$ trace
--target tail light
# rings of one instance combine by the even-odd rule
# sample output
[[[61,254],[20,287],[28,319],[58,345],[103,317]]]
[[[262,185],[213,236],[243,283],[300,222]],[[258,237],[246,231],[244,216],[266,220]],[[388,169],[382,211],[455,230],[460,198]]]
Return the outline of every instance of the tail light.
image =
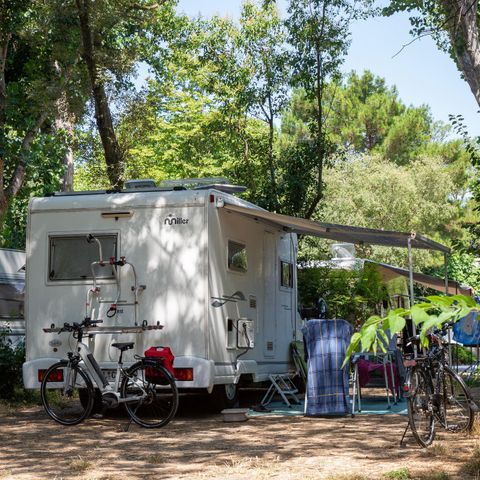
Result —
[[[194,381],[193,368],[174,368],[174,376],[176,380],[181,381]]]
[[[63,370],[61,369],[56,369],[51,372],[47,380],[49,382],[62,382],[64,378],[63,375]],[[46,369],[39,369],[38,372],[38,381],[41,383],[45,377]]]
[[[403,391],[407,393],[409,392],[410,388],[408,384],[404,384],[403,387]]]

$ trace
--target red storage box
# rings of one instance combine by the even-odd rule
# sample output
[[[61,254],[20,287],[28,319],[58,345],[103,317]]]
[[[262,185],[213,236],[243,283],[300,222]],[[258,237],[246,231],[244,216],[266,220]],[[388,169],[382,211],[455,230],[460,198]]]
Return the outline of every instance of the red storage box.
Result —
[[[174,360],[174,356],[169,347],[158,346],[154,347],[151,347],[144,352],[145,358],[159,361],[174,377],[174,369],[173,364]],[[152,368],[147,367],[146,372],[147,380],[153,383],[162,383],[163,377],[159,372]]]

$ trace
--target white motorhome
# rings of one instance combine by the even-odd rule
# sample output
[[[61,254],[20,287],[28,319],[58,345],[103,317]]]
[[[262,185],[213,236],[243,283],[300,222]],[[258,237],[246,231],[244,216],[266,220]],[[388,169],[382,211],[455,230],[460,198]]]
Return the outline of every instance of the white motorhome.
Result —
[[[68,334],[45,333],[43,329],[75,321],[80,322],[87,316],[103,320],[103,332],[89,337],[90,346],[101,366],[107,372],[114,367],[118,353],[111,343],[135,341],[135,350],[126,353],[125,361],[131,361],[151,346],[168,345],[174,353],[179,389],[211,392],[220,405],[233,405],[238,384],[245,380],[256,382],[266,380],[269,374],[287,372],[291,366],[289,346],[296,332],[296,235],[285,231],[281,226],[260,221],[253,215],[264,210],[231,194],[235,189],[225,185],[203,185],[188,190],[178,186],[152,188],[62,194],[30,200],[27,239],[27,288],[25,310],[27,320],[26,353],[23,375],[25,388],[39,388],[39,372],[67,354],[73,344]],[[120,261],[124,256],[125,266],[110,266],[109,258]],[[128,333],[128,328],[137,325],[145,327],[140,333]],[[235,208],[252,213],[248,215],[236,212]],[[105,266],[98,265],[99,260],[105,260]],[[165,328],[155,330],[159,323]]]
[[[25,280],[25,252],[20,250],[6,249],[1,248],[0,251],[0,330],[7,330],[6,341],[14,347],[22,345],[25,337],[24,302]]]

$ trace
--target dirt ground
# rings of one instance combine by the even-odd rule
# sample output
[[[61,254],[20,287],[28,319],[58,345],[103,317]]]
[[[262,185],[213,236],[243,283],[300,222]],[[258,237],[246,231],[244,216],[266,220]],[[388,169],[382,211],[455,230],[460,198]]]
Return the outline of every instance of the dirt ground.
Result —
[[[184,408],[171,424],[159,430],[146,430],[133,425],[127,434],[123,430],[128,418],[118,414],[102,419],[90,419],[76,427],[63,427],[50,420],[39,406],[14,409],[0,406],[0,479],[30,480],[91,479],[105,480],[142,479],[296,479],[300,480],[321,479],[349,480],[395,478],[400,479],[453,479],[480,478],[466,475],[462,470],[480,443],[480,435],[460,436],[440,432],[433,446],[425,450],[420,449],[409,435],[406,447],[399,447],[399,442],[408,418],[400,415],[358,415],[353,418],[307,418],[300,416],[269,416],[253,417],[242,423],[224,423],[221,416],[204,413],[192,413],[195,407]],[[397,471],[403,468],[408,468],[410,477]]]

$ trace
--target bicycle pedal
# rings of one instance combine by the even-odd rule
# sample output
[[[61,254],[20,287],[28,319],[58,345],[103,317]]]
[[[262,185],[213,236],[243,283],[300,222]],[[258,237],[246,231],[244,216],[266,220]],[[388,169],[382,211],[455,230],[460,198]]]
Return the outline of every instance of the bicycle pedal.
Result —
[[[92,418],[95,419],[102,419],[104,418],[104,414],[102,413],[96,413],[92,415]]]

